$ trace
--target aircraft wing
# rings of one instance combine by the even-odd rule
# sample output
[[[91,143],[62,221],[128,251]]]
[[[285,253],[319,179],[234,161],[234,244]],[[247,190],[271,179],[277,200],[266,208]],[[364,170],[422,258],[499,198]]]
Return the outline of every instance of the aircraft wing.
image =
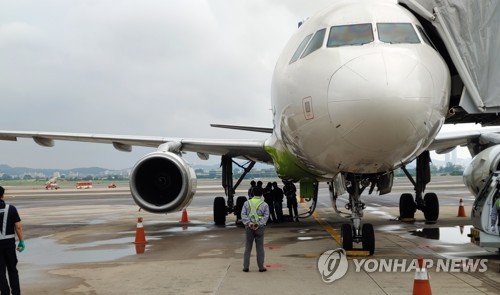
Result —
[[[431,144],[428,149],[436,151],[436,153],[444,153],[448,152],[452,150],[457,146],[473,146],[476,144],[486,145],[489,144],[500,144],[500,127],[484,127],[482,128],[465,130],[457,131],[441,131],[436,137]]]
[[[0,130],[0,140],[15,141],[19,138],[31,138],[38,144],[45,147],[53,147],[55,140],[68,141],[111,144],[119,151],[131,151],[133,146],[138,146],[158,148],[161,144],[172,143],[179,144],[179,151],[194,152],[204,156],[211,154],[214,155],[227,155],[232,157],[251,160],[266,163],[272,163],[272,159],[264,149],[264,140],[242,140],[191,139],[163,137],[99,134],[72,133],[56,132],[9,131],[4,131]]]

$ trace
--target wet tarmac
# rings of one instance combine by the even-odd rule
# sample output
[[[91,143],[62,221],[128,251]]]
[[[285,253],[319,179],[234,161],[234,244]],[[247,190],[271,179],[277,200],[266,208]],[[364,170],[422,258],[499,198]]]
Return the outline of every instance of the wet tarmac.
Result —
[[[243,232],[229,215],[226,227],[218,227],[212,224],[212,199],[218,193],[211,187],[194,200],[188,211],[189,223],[180,223],[181,213],[162,215],[139,212],[126,191],[103,196],[100,190],[88,190],[83,193],[59,192],[44,196],[40,203],[41,194],[31,191],[26,195],[19,193],[8,202],[18,206],[26,233],[26,251],[18,255],[23,294],[218,294],[255,293],[251,283],[256,278],[266,286],[266,293],[282,292],[312,294],[336,293],[343,294],[411,294],[414,273],[392,273],[354,272],[354,258],[349,258],[350,268],[345,277],[329,285],[323,282],[317,268],[317,259],[324,251],[340,247],[331,236],[313,217],[297,222],[270,224],[266,231],[266,266],[269,271],[264,275],[258,273],[252,257],[250,273],[242,273]],[[424,223],[422,213],[417,213],[415,223],[402,223],[395,220],[398,215],[399,187],[387,197],[366,197],[365,221],[373,223],[376,233],[376,252],[372,259],[413,259],[421,255],[432,260],[460,258],[488,259],[488,271],[481,273],[446,273],[430,270],[433,294],[500,294],[499,255],[492,249],[487,251],[469,243],[467,236],[470,230],[469,219],[456,217],[459,197],[470,200],[470,194],[455,184],[461,182],[461,177],[436,183],[441,204],[456,204],[441,206],[440,220],[432,226]],[[332,228],[338,231],[346,219],[333,213],[324,188],[320,188],[318,215]],[[147,243],[140,255],[134,243],[138,216],[143,217]],[[470,206],[466,206],[466,213],[470,212]]]

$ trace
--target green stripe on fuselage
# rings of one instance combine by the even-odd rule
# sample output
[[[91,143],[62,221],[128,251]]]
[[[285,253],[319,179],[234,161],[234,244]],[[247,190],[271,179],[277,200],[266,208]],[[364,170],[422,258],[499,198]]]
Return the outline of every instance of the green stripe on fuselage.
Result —
[[[316,176],[307,171],[298,165],[296,161],[296,158],[286,151],[279,150],[274,147],[270,146],[266,146],[265,149],[268,154],[272,157],[276,171],[279,177],[285,179],[316,179]]]

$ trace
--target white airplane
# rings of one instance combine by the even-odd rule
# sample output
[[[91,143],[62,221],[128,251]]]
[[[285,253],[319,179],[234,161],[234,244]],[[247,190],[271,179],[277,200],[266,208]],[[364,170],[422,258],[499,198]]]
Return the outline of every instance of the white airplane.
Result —
[[[150,212],[163,213],[180,210],[188,206],[196,191],[195,174],[189,163],[182,158],[182,152],[195,152],[204,160],[211,154],[222,156],[223,182],[227,199],[218,196],[214,201],[214,220],[216,224],[224,224],[228,213],[237,213],[245,199],[240,197],[234,202],[235,189],[246,174],[234,185],[232,171],[233,158],[247,159],[246,173],[258,162],[273,164],[280,178],[300,183],[300,197],[312,198],[314,211],[318,182],[328,182],[334,207],[337,196],[345,189],[349,194],[348,209],[352,211],[351,222],[341,226],[342,245],[346,250],[353,249],[353,242],[362,242],[362,248],[373,254],[375,249],[374,229],[370,223],[362,223],[364,204],[360,198],[366,187],[371,192],[376,188],[380,195],[391,192],[394,171],[417,159],[417,175],[415,180],[408,174],[415,187],[415,200],[410,192],[400,197],[400,218],[413,218],[416,209],[422,210],[427,221],[437,221],[439,214],[438,197],[433,193],[424,194],[426,184],[430,181],[430,150],[444,152],[500,132],[500,128],[487,128],[452,133],[440,132],[450,108],[450,88],[451,82],[449,66],[431,42],[419,20],[408,10],[394,2],[378,1],[349,1],[337,3],[306,20],[288,42],[277,62],[273,77],[271,98],[274,127],[270,128],[223,125],[212,125],[218,127],[269,133],[268,140],[218,140],[46,132],[0,131],[0,140],[31,138],[40,145],[50,147],[57,140],[104,143],[111,144],[120,151],[130,151],[133,146],[153,147],[157,150],[141,158],[133,168],[130,180],[131,196],[141,208]],[[479,187],[485,179],[468,177],[470,187]],[[488,161],[476,161],[478,170],[490,166]],[[482,157],[481,149],[494,141],[489,141],[475,151],[476,157]]]

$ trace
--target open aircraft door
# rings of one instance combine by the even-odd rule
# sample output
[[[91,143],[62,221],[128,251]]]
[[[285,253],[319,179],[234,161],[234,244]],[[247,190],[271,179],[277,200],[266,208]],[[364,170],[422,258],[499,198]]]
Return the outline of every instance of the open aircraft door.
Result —
[[[500,237],[497,229],[493,232],[490,223],[492,210],[497,210],[492,206],[497,197],[500,197],[500,171],[495,171],[488,179],[478,195],[473,205],[471,215],[472,226],[470,235],[472,243],[482,247],[489,247],[500,248]]]

